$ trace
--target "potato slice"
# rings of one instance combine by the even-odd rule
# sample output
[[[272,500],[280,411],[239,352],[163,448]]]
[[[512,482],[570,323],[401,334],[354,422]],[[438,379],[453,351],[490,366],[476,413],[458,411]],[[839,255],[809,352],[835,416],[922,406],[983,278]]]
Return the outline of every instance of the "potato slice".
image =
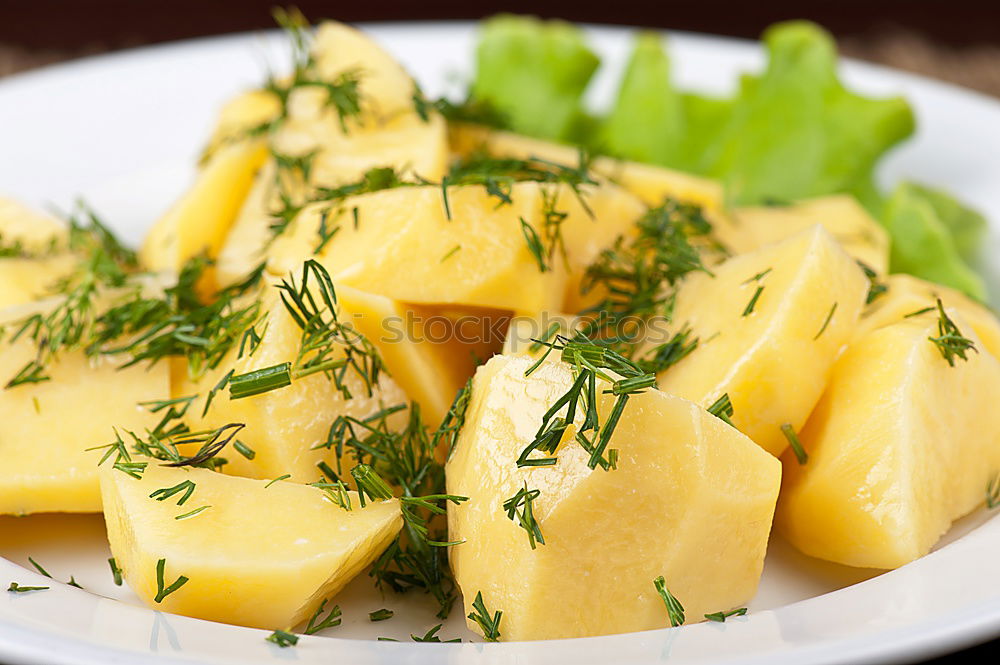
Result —
[[[107,358],[87,359],[82,352],[66,352],[47,369],[50,380],[0,390],[0,458],[4,463],[0,475],[0,514],[20,515],[44,512],[99,512],[101,508],[97,470],[100,453],[85,449],[103,445],[114,439],[114,428],[139,432],[154,426],[160,418],[139,403],[166,398],[170,394],[169,373],[166,364],[120,369],[121,363]],[[14,343],[4,338],[0,361],[0,385],[4,385],[38,354],[32,341],[23,338]],[[6,321],[16,320],[29,310],[23,307],[5,309],[1,317]]]
[[[719,182],[661,167],[603,157],[593,159],[591,167],[594,172],[617,183],[637,196],[650,206],[660,205],[666,197],[701,206],[713,214],[722,213],[724,206],[723,188]],[[568,165],[578,164],[580,152],[572,146],[549,142],[508,132],[492,130],[481,125],[457,124],[450,127],[452,150],[461,155],[468,155],[480,150],[499,157],[510,157],[516,159],[540,158]]]
[[[261,341],[251,354],[248,346],[241,358],[236,347],[217,367],[194,384],[188,379],[182,365],[174,367],[175,386],[173,391],[175,398],[197,394],[199,398],[188,411],[188,423],[195,429],[217,428],[232,422],[247,425],[238,438],[254,452],[252,460],[234,452],[226,456],[228,463],[223,469],[226,473],[260,479],[272,479],[289,474],[294,482],[312,482],[321,478],[320,461],[338,468],[336,451],[317,446],[326,440],[330,426],[341,415],[365,420],[386,408],[406,403],[407,395],[387,371],[382,371],[370,394],[362,376],[356,370],[347,370],[342,380],[352,396],[348,399],[326,375],[317,373],[296,380],[290,385],[250,397],[231,400],[229,390],[219,391],[212,399],[206,415],[202,417],[210,391],[230,371],[237,375],[294,361],[299,351],[302,332],[278,297],[278,290],[270,286],[264,292],[261,311],[267,315],[255,325]],[[337,290],[340,306],[337,320],[354,326],[357,322],[348,312],[351,305],[358,305],[359,319],[373,327],[378,324],[364,319],[368,315],[392,307],[391,303],[363,294],[350,294],[346,288]],[[405,425],[405,414],[399,413],[387,420],[394,426]],[[415,378],[428,390],[433,378],[420,376]],[[404,351],[398,351],[399,358],[408,359]],[[331,357],[342,357],[342,348]],[[319,298],[318,290],[312,289],[314,297]],[[454,391],[447,398],[450,404]]]
[[[935,305],[938,298],[948,307],[958,311],[982,342],[983,348],[1000,359],[1000,322],[991,310],[956,290],[904,274],[889,275],[883,282],[887,288],[887,293],[878,296],[863,312],[854,338],[859,338],[878,328],[902,321],[909,315]]]
[[[66,225],[58,219],[33,209],[15,200],[0,196],[0,240],[4,246],[16,243],[28,254],[38,254],[48,252],[54,247],[64,245],[67,239],[68,231]]]
[[[227,144],[219,148],[199,173],[191,188],[149,231],[139,252],[140,262],[149,269],[156,271],[166,270],[176,272],[191,258],[203,253],[212,258],[218,255],[227,234],[241,208],[253,182],[255,174],[263,163],[267,153],[263,140],[255,140]]]
[[[503,610],[502,640],[553,639],[628,632],[669,626],[667,611],[652,582],[662,574],[670,591],[685,606],[688,621],[700,621],[705,613],[738,607],[755,594],[780,481],[779,463],[743,435],[690,402],[652,389],[630,399],[610,443],[621,452],[615,470],[588,469],[588,453],[570,439],[562,444],[556,466],[518,468],[515,461],[534,436],[544,414],[574,381],[570,368],[562,362],[546,362],[527,378],[523,373],[533,363],[530,357],[497,356],[477,371],[464,427],[446,469],[449,492],[471,497],[469,501],[449,509],[449,539],[465,541],[450,550],[452,568],[463,593],[466,613],[480,591],[489,611]],[[524,486],[541,491],[532,507],[545,541],[532,550],[525,531],[508,518],[502,504]],[[601,393],[598,410],[605,419],[615,398]]]
[[[355,196],[332,210],[329,204],[315,204],[302,211],[290,228],[272,244],[268,267],[273,274],[286,274],[312,255],[318,243],[318,230],[325,216],[328,227],[339,226],[339,230],[317,257],[328,269],[336,282],[407,302],[423,304],[456,304],[531,312],[560,307],[566,287],[566,271],[562,262],[557,260],[550,271],[542,272],[525,239],[521,220],[541,230],[545,186],[531,181],[514,184],[510,195],[512,203],[498,207],[498,202],[482,185],[458,186],[447,189],[448,210],[440,187],[404,187]]]
[[[735,410],[733,421],[737,428],[774,455],[779,455],[789,444],[780,428],[788,423],[797,432],[823,392],[832,364],[851,337],[867,295],[868,281],[860,267],[821,226],[816,226],[780,242],[731,259],[714,268],[714,275],[693,272],[679,291],[674,316],[675,324],[689,326],[700,345],[680,362],[658,375],[659,388],[707,407],[727,393]]]
[[[220,622],[267,629],[288,629],[310,617],[323,600],[335,595],[383,551],[401,529],[399,500],[376,501],[361,509],[357,494],[350,491],[352,510],[346,510],[327,499],[322,490],[288,482],[275,483],[232,477],[204,469],[169,468],[152,459],[138,480],[105,464],[99,477],[111,550],[132,590],[150,606],[163,611]],[[150,495],[188,482],[195,486],[186,501],[184,490],[161,500]],[[188,581],[158,601],[158,590],[168,588],[183,575]],[[184,519],[176,518],[204,506],[205,510]],[[162,585],[158,583],[158,562],[163,561]]]
[[[939,337],[938,312],[931,312],[874,330],[854,341],[837,363],[824,395],[799,436],[809,460],[801,466],[790,453],[783,457],[785,475],[776,523],[793,544],[808,555],[852,566],[888,569],[899,567],[926,554],[954,520],[982,505],[988,482],[1000,472],[1000,445],[995,400],[1000,391],[1000,363],[992,354],[968,352],[968,361],[956,357],[951,367],[928,337]],[[957,310],[946,310],[961,333],[980,345],[971,327]]]
[[[790,205],[784,205],[738,208],[732,211],[734,225],[720,228],[719,239],[730,251],[738,254],[754,250],[781,240],[817,224],[826,228],[851,256],[861,261],[880,275],[888,272],[889,256],[889,236],[883,227],[850,195],[833,195],[800,201]]]
[[[32,302],[46,295],[47,290],[62,278],[67,276],[72,272],[77,260],[74,256],[67,254],[59,254],[38,258],[0,258],[0,308]]]

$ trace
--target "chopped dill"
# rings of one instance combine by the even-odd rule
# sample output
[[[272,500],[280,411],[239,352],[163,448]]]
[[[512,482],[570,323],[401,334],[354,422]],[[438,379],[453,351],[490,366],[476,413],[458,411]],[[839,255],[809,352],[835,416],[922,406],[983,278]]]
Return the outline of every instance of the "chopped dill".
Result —
[[[543,344],[548,347],[546,355],[553,350],[561,351],[561,360],[573,366],[575,378],[567,392],[558,399],[543,416],[541,424],[533,440],[524,448],[517,461],[518,467],[555,465],[558,460],[554,456],[565,432],[575,421],[577,412],[584,418],[576,430],[575,441],[591,455],[587,466],[593,470],[598,466],[607,471],[616,468],[617,450],[607,448],[612,435],[631,395],[638,394],[655,385],[655,375],[645,371],[634,362],[605,346],[601,346],[579,334],[572,339],[557,334],[555,341]],[[603,424],[597,410],[597,379],[610,383],[610,389],[603,391],[618,397]],[[544,356],[524,372],[527,376],[544,361]],[[535,451],[549,454],[545,457],[531,457]],[[623,378],[614,378],[604,370],[613,372]]]
[[[298,644],[299,637],[291,633],[281,630],[276,630],[266,638],[266,641],[273,643],[282,648],[292,647]]]
[[[183,505],[190,497],[196,488],[196,484],[189,480],[185,480],[174,487],[158,489],[151,493],[148,497],[160,501],[164,501],[172,497],[177,494],[181,494],[180,498],[176,502],[178,506]]]
[[[946,313],[942,302],[939,297],[937,301],[938,321],[938,336],[928,338],[938,349],[944,359],[948,362],[949,366],[954,367],[956,357],[968,362],[967,351],[978,352],[973,341],[963,336],[956,325]]]
[[[309,620],[304,632],[307,635],[312,635],[327,628],[335,627],[341,625],[342,621],[342,613],[339,605],[335,605],[323,616],[328,600],[324,599]]]
[[[480,628],[483,633],[485,640],[493,642],[498,641],[501,635],[500,629],[500,625],[502,617],[502,611],[497,611],[491,616],[485,605],[481,591],[478,591],[472,606],[473,610],[467,617],[476,623]]]
[[[173,519],[180,521],[188,519],[194,517],[208,509],[212,507],[211,505],[203,505],[203,506],[177,516]]]
[[[369,613],[369,618],[371,622],[377,622],[384,621],[390,619],[394,616],[394,612],[390,609],[383,608]]]
[[[669,622],[672,627],[676,627],[682,625],[685,620],[685,613],[684,608],[678,599],[666,588],[664,576],[659,576],[653,581],[654,587],[663,601],[668,613]]]
[[[24,586],[12,580],[6,591],[13,593],[24,593],[38,591],[48,590],[51,588],[47,586]]]
[[[746,317],[752,314],[761,295],[764,289],[764,285],[756,286],[756,289],[753,295],[743,311],[741,316]]]
[[[581,282],[581,294],[585,296],[593,293],[600,295],[600,300],[582,312],[589,319],[581,330],[588,338],[604,340],[624,356],[631,357],[637,348],[634,332],[642,330],[642,323],[656,317],[671,318],[675,301],[677,284],[687,274],[698,271],[710,274],[692,240],[707,237],[712,228],[700,207],[666,198],[661,205],[651,209],[635,222],[634,233],[620,235],[611,247],[605,249],[588,268]]]
[[[989,509],[997,508],[1000,504],[1000,471],[987,483],[986,492],[986,507]]]
[[[291,474],[285,474],[271,480],[265,484],[264,488],[266,489],[277,483],[291,478]]]
[[[718,612],[706,614],[703,616],[710,621],[724,623],[727,618],[735,616],[745,616],[748,611],[746,607],[736,609],[725,612]]]
[[[857,263],[864,273],[869,282],[869,289],[866,298],[866,304],[870,304],[888,291],[888,286],[883,282],[879,281],[879,276],[872,268],[858,259]]]
[[[123,582],[122,570],[118,565],[116,559],[112,557],[108,559],[108,563],[113,577],[114,584],[117,586],[121,586]]]
[[[834,302],[825,319],[821,327],[812,340],[818,340],[821,335],[825,332],[831,322],[834,315],[838,306],[838,302]]]
[[[734,414],[734,409],[728,393],[723,393],[713,404],[708,407],[707,411],[725,422],[729,425],[735,427],[731,419]]]
[[[316,373],[324,373],[347,400],[353,397],[346,380],[346,371],[351,370],[363,383],[370,397],[384,368],[380,355],[372,343],[348,323],[339,320],[336,293],[329,272],[319,263],[311,259],[303,264],[300,284],[291,276],[278,286],[285,309],[301,331],[299,349],[295,360],[232,376],[228,385],[231,399],[239,399],[261,394],[290,385],[294,381]]]
[[[512,521],[526,532],[531,549],[536,549],[536,543],[545,545],[545,542],[539,524],[534,516],[533,503],[541,493],[538,489],[528,490],[526,482],[524,486],[513,496],[503,503],[503,508],[507,515]]]
[[[175,581],[166,587],[164,579],[166,560],[161,558],[157,561],[156,570],[157,592],[154,598],[154,602],[161,603],[166,597],[175,592],[190,580],[181,574]]]
[[[782,425],[780,429],[787,440],[799,464],[804,466],[808,461],[808,454],[802,445],[792,425],[787,423]]]

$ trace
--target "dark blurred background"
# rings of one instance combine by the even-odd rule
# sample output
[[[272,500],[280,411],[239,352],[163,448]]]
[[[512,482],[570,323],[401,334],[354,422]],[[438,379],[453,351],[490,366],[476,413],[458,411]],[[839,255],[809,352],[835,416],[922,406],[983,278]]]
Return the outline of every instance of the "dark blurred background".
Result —
[[[340,3],[312,0],[285,3],[269,0],[0,0],[0,76],[71,58],[140,45],[215,34],[272,28],[270,9],[277,4],[295,4],[311,19],[334,18],[348,22],[410,20],[477,19],[502,11],[589,22],[656,27],[755,38],[773,21],[805,17],[823,25],[836,35],[844,54],[936,77],[1000,97],[1000,0],[767,0],[732,2],[716,0],[641,2],[602,2],[598,0],[540,0],[504,3],[463,0],[377,0],[373,2]],[[998,662],[1000,642],[995,642],[933,662],[963,663]]]
[[[717,0],[638,2],[602,2],[598,0],[535,0],[531,2],[488,2],[480,0],[379,0],[375,2],[333,2],[321,0],[300,0],[294,3],[311,19],[334,18],[346,21],[464,19],[480,18],[502,10],[582,21],[659,27],[755,38],[771,22],[791,18],[810,18],[836,33],[845,54],[936,77],[1000,96],[1000,0],[765,0],[736,2]],[[276,0],[0,0],[0,76],[67,58],[139,45],[205,35],[271,28],[270,9]]]

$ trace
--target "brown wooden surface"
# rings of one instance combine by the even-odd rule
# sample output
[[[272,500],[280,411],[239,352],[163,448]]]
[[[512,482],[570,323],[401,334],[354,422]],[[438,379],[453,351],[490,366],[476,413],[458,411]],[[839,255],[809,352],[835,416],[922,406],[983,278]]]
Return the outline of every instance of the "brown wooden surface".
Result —
[[[499,3],[447,0],[381,0],[375,3],[336,3],[320,0],[299,0],[296,4],[311,18],[335,17],[346,21],[478,18],[505,10],[573,20],[659,27],[754,37],[773,21],[805,17],[819,22],[836,34],[846,55],[890,65],[1000,96],[1000,3],[995,0],[837,0],[738,2],[717,0],[603,3],[568,0]],[[206,35],[272,27],[270,12],[274,0],[0,0],[0,76],[70,58],[126,47]]]

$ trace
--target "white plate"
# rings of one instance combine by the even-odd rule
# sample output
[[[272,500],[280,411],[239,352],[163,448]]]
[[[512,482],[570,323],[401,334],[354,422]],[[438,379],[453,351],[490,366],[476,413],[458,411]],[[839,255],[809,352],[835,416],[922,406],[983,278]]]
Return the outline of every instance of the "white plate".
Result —
[[[24,594],[0,593],[0,661],[13,664],[197,663],[456,663],[657,663],[803,663],[900,662],[921,659],[1000,635],[1000,521],[979,512],[958,524],[934,553],[903,568],[878,576],[805,558],[779,540],[772,543],[759,592],[746,618],[621,636],[535,643],[436,645],[371,641],[378,634],[404,639],[437,624],[421,596],[380,598],[361,577],[339,599],[346,621],[326,637],[304,637],[297,648],[283,650],[264,641],[265,632],[158,613],[144,608],[130,591],[112,585],[102,524],[98,516],[0,518],[0,583],[52,584],[50,591]],[[81,195],[132,243],[186,185],[198,150],[223,99],[260,81],[267,63],[283,62],[284,41],[270,34],[200,40],[87,59],[0,81],[0,190],[31,202],[66,209]],[[886,160],[879,175],[886,185],[905,177],[945,186],[1000,224],[1000,104],[989,98],[910,75],[849,62],[843,71],[851,86],[866,93],[906,95],[916,108],[920,127],[917,137]],[[463,24],[372,25],[373,35],[406,64],[431,96],[452,90],[469,74],[475,27]],[[708,91],[728,91],[739,71],[759,68],[763,57],[757,44],[677,33],[670,44],[680,84]],[[628,51],[630,32],[622,29],[592,28],[589,38],[605,60],[591,101],[608,100]],[[72,574],[89,592],[54,583],[25,568],[29,554],[61,580]],[[472,638],[457,610],[441,631],[442,638]],[[365,615],[381,606],[396,609],[396,618],[372,625]],[[996,232],[987,246],[987,256],[1000,256]],[[1000,280],[992,278],[993,293],[1000,294]]]

